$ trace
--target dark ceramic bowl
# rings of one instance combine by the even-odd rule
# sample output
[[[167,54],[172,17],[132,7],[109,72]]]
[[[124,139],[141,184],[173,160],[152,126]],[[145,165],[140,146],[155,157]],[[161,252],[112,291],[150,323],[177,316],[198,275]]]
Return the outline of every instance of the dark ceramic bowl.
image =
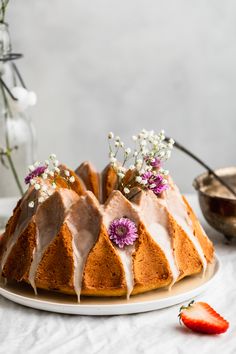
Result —
[[[230,240],[234,237],[236,237],[236,197],[234,196],[211,175],[207,172],[196,177],[193,183],[194,188],[198,191],[198,196],[201,209],[204,216],[208,223],[214,228],[218,231],[224,234],[227,239]],[[213,171],[222,178],[236,190],[236,167],[227,167]]]

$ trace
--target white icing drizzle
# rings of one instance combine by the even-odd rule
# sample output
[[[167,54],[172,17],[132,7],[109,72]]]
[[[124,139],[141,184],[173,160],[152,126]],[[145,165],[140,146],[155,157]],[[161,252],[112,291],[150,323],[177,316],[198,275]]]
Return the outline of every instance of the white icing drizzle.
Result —
[[[130,245],[124,249],[116,248],[117,252],[118,252],[123,265],[124,270],[125,274],[127,288],[127,292],[126,296],[128,300],[130,296],[134,287],[133,267],[132,260],[132,255],[134,251],[134,245]]]
[[[187,209],[182,197],[176,185],[172,185],[165,193],[165,199],[161,200],[166,206],[174,218],[177,223],[182,227],[186,234],[193,244],[201,260],[203,267],[203,274],[205,273],[207,266],[207,262],[205,258],[204,253],[198,240],[193,231],[193,226],[190,218],[187,212]]]
[[[6,240],[5,250],[2,256],[0,263],[0,274],[2,278],[2,272],[9,256],[13,248],[17,242],[19,238],[23,232],[27,227],[29,224],[32,219],[33,221],[33,210],[28,208],[28,201],[32,193],[32,188],[30,188],[25,195],[22,200],[19,207],[21,209],[15,230],[12,235],[9,235],[7,242]],[[5,279],[5,284],[7,281],[7,279]]]
[[[137,208],[142,221],[150,235],[161,249],[165,255],[170,267],[173,279],[169,286],[169,290],[171,288],[178,278],[179,274],[179,270],[176,263],[173,250],[171,237],[168,231],[168,225],[167,212],[164,206],[160,203],[158,199],[151,191],[141,195],[140,204]]]
[[[72,237],[72,244],[74,267],[74,289],[77,295],[78,301],[80,303],[80,297],[82,285],[82,281],[83,273],[85,265],[88,255],[90,251],[94,245],[99,235],[100,227],[101,215],[99,209],[99,205],[96,199],[91,192],[86,192],[85,196],[82,196],[78,201],[71,209],[69,214],[65,221],[71,233]]]
[[[36,246],[33,252],[32,260],[29,271],[29,275],[28,280],[34,290],[35,294],[37,294],[37,290],[35,280],[36,275],[38,266],[43,258],[44,253],[50,244],[55,238],[58,234],[63,223],[66,215],[69,209],[77,196],[75,192],[65,189],[61,189],[56,192],[41,205],[39,207],[37,211],[35,219],[37,232],[36,233]]]

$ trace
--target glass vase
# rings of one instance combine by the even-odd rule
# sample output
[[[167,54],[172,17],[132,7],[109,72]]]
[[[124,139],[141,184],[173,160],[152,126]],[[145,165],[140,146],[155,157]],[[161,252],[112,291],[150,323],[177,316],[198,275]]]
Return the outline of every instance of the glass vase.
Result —
[[[28,165],[32,164],[35,159],[35,138],[34,129],[30,118],[25,111],[20,112],[14,109],[14,96],[11,95],[11,89],[14,87],[19,86],[17,73],[12,59],[13,57],[11,50],[11,43],[8,29],[8,25],[4,23],[0,23],[0,108],[0,198],[7,197],[18,197],[23,194],[25,189],[24,182],[24,178],[27,173],[27,169]]]

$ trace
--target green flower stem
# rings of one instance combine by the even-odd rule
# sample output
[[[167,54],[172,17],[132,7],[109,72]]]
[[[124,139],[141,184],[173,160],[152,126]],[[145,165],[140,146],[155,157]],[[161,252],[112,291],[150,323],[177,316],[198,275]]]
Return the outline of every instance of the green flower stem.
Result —
[[[11,150],[10,152],[7,148],[6,158],[7,157],[9,165],[10,165],[10,168],[15,179],[15,181],[20,192],[21,196],[23,196],[24,192],[20,182],[19,177],[18,175],[11,156]]]
[[[14,178],[18,188],[21,195],[22,197],[24,193],[24,192],[20,182],[20,180],[13,161],[11,154],[12,150],[10,146],[9,138],[7,128],[6,129],[5,133],[6,151],[5,155],[7,159]],[[10,108],[8,104],[7,98],[3,87],[1,83],[0,85],[3,97],[5,109],[4,115],[5,117],[5,121],[7,124],[8,114],[10,112]]]
[[[5,18],[5,14],[6,10],[9,0],[1,0],[0,15],[0,23],[4,23]]]

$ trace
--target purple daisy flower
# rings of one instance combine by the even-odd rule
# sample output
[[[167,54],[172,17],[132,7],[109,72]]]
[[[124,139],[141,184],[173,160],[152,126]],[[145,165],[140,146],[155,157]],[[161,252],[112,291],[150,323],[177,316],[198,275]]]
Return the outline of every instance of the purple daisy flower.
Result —
[[[137,230],[137,228],[134,222],[127,218],[122,218],[113,220],[109,227],[108,233],[110,238],[119,248],[123,248],[126,245],[132,245],[138,237]]]
[[[146,187],[151,190],[157,195],[161,194],[161,193],[167,189],[168,189],[168,184],[167,184],[163,181],[166,181],[163,176],[159,174],[157,175],[152,174],[150,171],[145,173],[141,176],[143,180],[144,180],[147,182]]]
[[[25,177],[25,183],[28,184],[30,183],[30,180],[36,177],[38,177],[42,175],[45,171],[47,167],[48,166],[40,166],[36,168]]]

